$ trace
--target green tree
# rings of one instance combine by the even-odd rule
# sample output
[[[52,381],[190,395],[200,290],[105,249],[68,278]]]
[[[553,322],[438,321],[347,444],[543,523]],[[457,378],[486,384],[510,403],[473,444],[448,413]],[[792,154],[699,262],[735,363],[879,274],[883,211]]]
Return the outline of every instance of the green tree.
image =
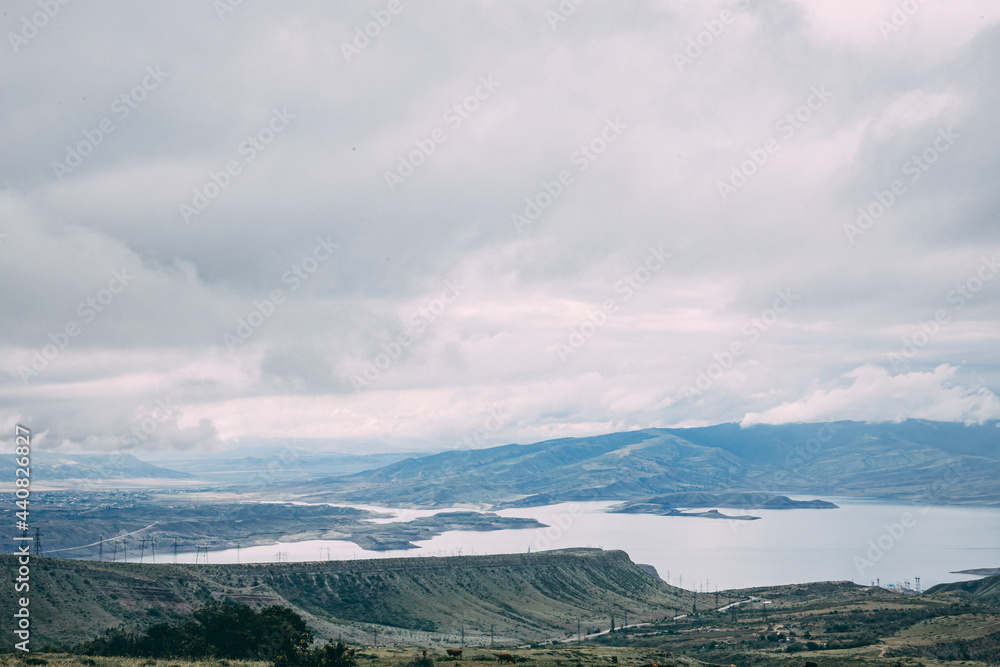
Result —
[[[267,607],[258,613],[244,603],[211,601],[192,613],[190,617],[178,623],[161,623],[151,626],[145,633],[119,628],[110,629],[99,639],[82,645],[79,650],[86,654],[162,658],[211,658],[269,660],[292,667],[323,659],[318,664],[333,667],[352,667],[353,652],[340,643],[316,649],[319,653],[308,651],[313,638],[303,619],[291,609],[278,606]]]

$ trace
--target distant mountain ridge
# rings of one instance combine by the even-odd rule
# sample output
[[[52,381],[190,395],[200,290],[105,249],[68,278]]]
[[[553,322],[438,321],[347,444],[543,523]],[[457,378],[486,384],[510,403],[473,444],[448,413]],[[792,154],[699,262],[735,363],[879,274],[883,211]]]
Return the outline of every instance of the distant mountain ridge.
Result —
[[[130,454],[67,454],[36,449],[31,456],[32,476],[35,483],[69,487],[74,485],[59,483],[82,481],[98,484],[102,482],[156,480],[179,482],[193,480],[218,486],[260,483],[270,484],[308,478],[317,474],[340,476],[380,467],[399,460],[406,455],[399,453],[385,453],[362,455],[332,454],[315,454],[297,451],[263,456],[246,456],[238,458],[215,458],[175,459],[151,462],[142,460]],[[12,470],[15,466],[15,455],[4,454],[0,460],[8,463]]]
[[[98,455],[70,454],[61,454],[56,452],[34,451],[31,456],[32,479],[41,484],[51,481],[82,480],[97,482],[104,480],[147,479],[166,479],[179,480],[194,479],[194,475],[184,472],[147,463],[130,454]],[[15,467],[15,455],[5,455],[4,459],[11,470]]]
[[[564,438],[526,445],[506,445],[480,450],[452,451],[419,458],[409,458],[381,468],[339,478],[319,477],[309,482],[310,499],[442,507],[458,503],[491,503],[510,506],[586,500],[625,500],[675,493],[731,491],[859,496],[936,503],[1000,504],[1000,421],[971,426],[911,419],[900,423],[835,422],[814,424],[759,425],[743,428],[734,423],[700,428],[649,429],[584,438]]]
[[[311,453],[304,444],[297,450],[264,452],[260,455],[243,456],[239,458],[212,457],[161,461],[156,464],[177,467],[194,474],[200,479],[221,484],[237,484],[243,481],[264,479],[269,482],[286,481],[314,476],[320,474],[335,476],[347,475],[388,465],[409,456],[401,453],[350,454],[324,453]]]

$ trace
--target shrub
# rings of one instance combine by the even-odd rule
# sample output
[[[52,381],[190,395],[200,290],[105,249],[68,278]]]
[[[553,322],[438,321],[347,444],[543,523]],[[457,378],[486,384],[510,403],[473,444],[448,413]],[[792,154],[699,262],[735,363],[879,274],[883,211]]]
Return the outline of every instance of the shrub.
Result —
[[[355,667],[356,663],[355,650],[349,648],[342,642],[339,641],[335,644],[329,641],[326,645],[311,652],[314,662],[312,663],[313,667]]]
[[[429,657],[425,656],[421,656],[405,664],[404,667],[434,667],[434,661]]]
[[[79,652],[89,654],[157,658],[216,658],[278,661],[279,656],[286,665],[299,665],[305,657],[325,659],[325,655],[307,656],[312,637],[303,619],[291,609],[272,605],[257,613],[246,604],[221,603],[213,600],[197,610],[187,619],[174,623],[159,622],[147,629],[144,633],[120,627],[107,630],[102,637],[78,647]],[[341,666],[346,667],[347,663],[336,663],[330,667]],[[342,657],[343,651],[331,655]],[[328,647],[322,647],[316,651],[323,652]],[[325,661],[316,665],[327,665]]]

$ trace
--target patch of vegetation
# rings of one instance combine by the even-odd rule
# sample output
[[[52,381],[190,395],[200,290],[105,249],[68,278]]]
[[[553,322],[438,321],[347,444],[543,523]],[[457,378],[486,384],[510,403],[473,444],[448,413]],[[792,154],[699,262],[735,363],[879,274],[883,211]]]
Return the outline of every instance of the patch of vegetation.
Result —
[[[223,603],[212,601],[192,613],[190,617],[176,623],[158,623],[141,632],[120,627],[107,630],[101,638],[78,646],[77,652],[88,655],[157,658],[269,660],[277,667],[355,667],[354,651],[341,642],[332,643],[310,650],[313,637],[301,616],[286,607],[270,606],[258,612],[244,603]]]
[[[958,640],[938,643],[927,646],[908,646],[898,648],[887,654],[892,657],[901,657],[905,656],[922,657],[948,661],[977,661],[992,664],[1000,664],[1000,631],[979,638],[967,640]]]
[[[403,667],[434,667],[434,661],[430,658],[426,656],[421,656],[409,662],[404,664]]]

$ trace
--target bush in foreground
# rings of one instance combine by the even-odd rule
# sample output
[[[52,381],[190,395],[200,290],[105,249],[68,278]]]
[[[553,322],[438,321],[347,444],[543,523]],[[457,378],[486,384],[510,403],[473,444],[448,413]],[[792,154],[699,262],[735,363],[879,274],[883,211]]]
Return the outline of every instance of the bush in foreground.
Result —
[[[259,612],[242,603],[222,603],[213,601],[192,613],[190,617],[180,622],[155,624],[143,632],[118,628],[109,629],[101,638],[78,646],[78,652],[93,655],[157,658],[205,658],[272,661],[277,667],[354,667],[356,660],[354,651],[340,641],[309,650],[313,638],[303,619],[291,609],[278,606],[267,607]]]

